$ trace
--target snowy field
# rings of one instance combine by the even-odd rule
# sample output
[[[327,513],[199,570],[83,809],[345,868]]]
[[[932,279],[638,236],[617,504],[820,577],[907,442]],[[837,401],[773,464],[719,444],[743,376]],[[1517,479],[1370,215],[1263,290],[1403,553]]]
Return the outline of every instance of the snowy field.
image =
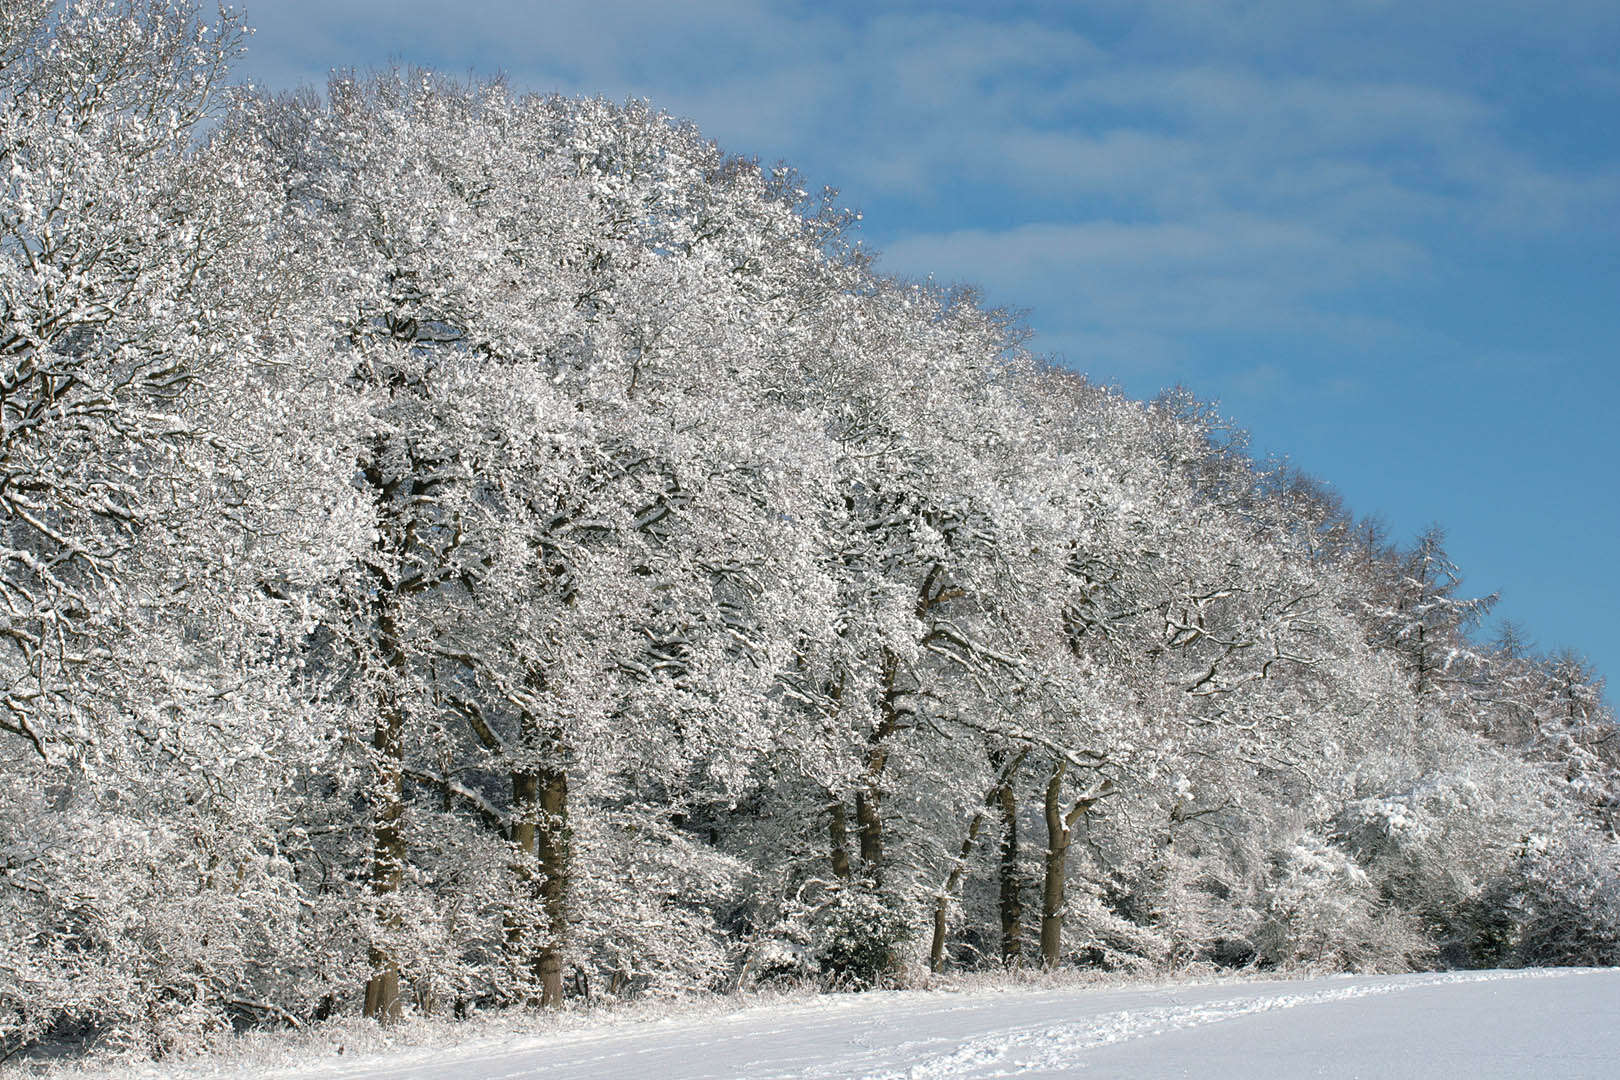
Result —
[[[1121,989],[1012,989],[963,992],[898,992],[832,996],[719,1011],[701,1008],[650,1021],[595,1020],[550,1034],[484,1035],[455,1045],[338,1054],[332,1046],[296,1065],[192,1064],[171,1070],[153,1066],[111,1074],[123,1077],[243,1077],[294,1080],[695,1080],[699,1078],[929,1080],[1002,1077],[1255,1078],[1620,1078],[1620,971],[1563,970],[1327,978],[1287,982],[1231,982]]]

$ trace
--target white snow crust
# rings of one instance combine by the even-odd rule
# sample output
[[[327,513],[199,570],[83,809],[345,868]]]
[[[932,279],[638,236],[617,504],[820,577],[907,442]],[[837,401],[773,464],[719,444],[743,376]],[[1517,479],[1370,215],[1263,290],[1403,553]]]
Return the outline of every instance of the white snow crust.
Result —
[[[480,1038],[459,1045],[343,1055],[332,1053],[295,1065],[191,1065],[120,1072],[120,1076],[237,1076],[265,1080],[727,1080],[978,1080],[991,1077],[1188,1078],[1219,1080],[1258,1078],[1601,1078],[1620,1078],[1620,970],[1556,970],[1347,977],[1102,989],[988,989],[963,992],[889,992],[834,996],[751,1006],[720,1014],[705,1010],[637,1023],[608,1017],[581,1030]]]

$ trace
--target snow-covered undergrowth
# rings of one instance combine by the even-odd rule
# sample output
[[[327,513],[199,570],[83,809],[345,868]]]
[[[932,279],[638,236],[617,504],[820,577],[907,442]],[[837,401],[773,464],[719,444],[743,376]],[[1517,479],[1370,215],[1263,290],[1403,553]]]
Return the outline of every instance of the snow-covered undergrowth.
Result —
[[[355,1060],[377,1056],[474,1052],[480,1047],[509,1045],[513,1040],[562,1039],[607,1031],[659,1031],[671,1025],[703,1023],[754,1011],[798,1006],[823,1009],[865,1001],[892,999],[897,993],[830,994],[809,982],[800,985],[713,995],[586,1003],[573,999],[561,1010],[532,1011],[517,1009],[473,1014],[462,1018],[413,1014],[391,1026],[350,1015],[294,1030],[262,1028],[216,1038],[207,1049],[159,1064],[112,1052],[94,1052],[82,1061],[63,1052],[53,1061],[32,1061],[30,1074],[49,1080],[78,1080],[85,1077],[207,1076],[234,1075],[245,1069],[290,1068],[324,1058]],[[1063,991],[1148,985],[1141,978],[1093,970],[1071,969],[1059,972],[971,973],[934,977],[929,987],[897,992],[899,996],[986,995],[1042,990]],[[1161,985],[1193,985],[1218,980],[1233,984],[1276,979],[1268,975],[1235,976],[1187,972]]]
[[[333,1023],[304,1033],[246,1038],[210,1057],[165,1064],[59,1067],[51,1080],[234,1077],[295,1080],[473,1080],[477,1078],[690,1078],[928,1080],[1016,1076],[1157,1077],[1337,1076],[1604,1077],[1620,1074],[1620,1034],[1608,1020],[1620,1004],[1620,970],[1560,969],[1265,980],[1210,979],[1135,985],[1049,981],[962,983],[938,990],[736,998],[535,1016],[497,1016],[458,1025],[417,1019],[388,1029],[352,1022]]]

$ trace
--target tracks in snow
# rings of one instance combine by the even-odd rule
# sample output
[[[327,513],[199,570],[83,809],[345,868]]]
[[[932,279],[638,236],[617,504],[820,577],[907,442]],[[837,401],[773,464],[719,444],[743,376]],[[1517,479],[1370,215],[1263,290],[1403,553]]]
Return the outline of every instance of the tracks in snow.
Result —
[[[1002,1077],[1057,1070],[1074,1065],[1088,1051],[1131,1040],[1144,1039],[1265,1013],[1401,992],[1421,987],[1560,974],[1551,972],[1448,973],[1404,978],[1398,981],[1358,984],[1293,994],[1255,993],[1216,1001],[1123,1009],[1065,1022],[1032,1024],[974,1037],[944,1052],[912,1044],[915,1062],[901,1069],[887,1068],[866,1072],[861,1080],[943,1080]],[[810,1074],[819,1078],[852,1075],[835,1070]],[[1255,984],[1255,991],[1264,991],[1268,984]]]

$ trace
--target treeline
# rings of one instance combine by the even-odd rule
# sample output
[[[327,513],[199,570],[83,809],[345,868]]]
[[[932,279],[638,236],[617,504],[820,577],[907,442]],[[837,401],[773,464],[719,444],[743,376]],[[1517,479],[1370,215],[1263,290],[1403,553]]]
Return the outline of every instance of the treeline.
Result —
[[[857,987],[949,970],[1078,965],[1156,972],[1194,964],[1349,969],[1616,962],[1620,954],[1615,721],[1581,661],[1469,636],[1489,601],[1467,599],[1437,531],[1399,548],[1307,477],[1251,459],[1206,405],[1183,393],[1142,405],[1028,355],[1015,322],[970,295],[883,278],[850,237],[851,214],[643,105],[515,94],[414,72],[335,80],[327,95],[269,96],[226,87],[242,24],[142,0],[24,1],[0,9],[0,787],[0,1057],[69,1038],[166,1054],[233,1027],[728,988],[807,980]]]

